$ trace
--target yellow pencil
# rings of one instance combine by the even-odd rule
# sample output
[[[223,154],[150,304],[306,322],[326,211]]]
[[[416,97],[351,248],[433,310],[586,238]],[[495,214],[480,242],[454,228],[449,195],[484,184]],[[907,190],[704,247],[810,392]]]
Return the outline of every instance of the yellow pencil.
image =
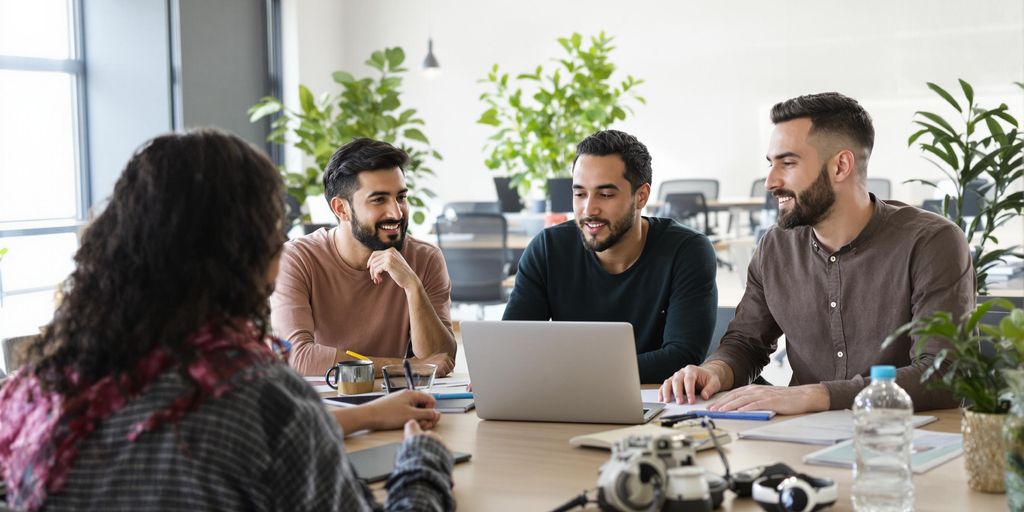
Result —
[[[348,355],[356,358],[362,360],[367,361],[371,360],[369,358],[353,351],[349,350],[345,352]]]

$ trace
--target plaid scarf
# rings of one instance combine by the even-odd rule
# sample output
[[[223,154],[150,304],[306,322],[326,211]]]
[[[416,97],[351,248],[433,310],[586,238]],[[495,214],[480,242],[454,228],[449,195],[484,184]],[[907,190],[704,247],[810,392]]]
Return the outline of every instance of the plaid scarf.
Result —
[[[175,357],[159,346],[142,358],[130,374],[103,377],[70,396],[44,390],[36,376],[24,368],[9,379],[0,390],[0,469],[7,484],[8,506],[29,511],[40,508],[48,495],[61,489],[78,452],[78,444],[108,417],[120,410],[133,398],[144,392],[149,383],[176,365]],[[196,351],[196,358],[186,368],[195,390],[178,397],[168,406],[133,425],[125,441],[133,442],[142,434],[164,423],[174,424],[208,398],[218,398],[231,391],[233,376],[260,361],[278,360],[285,349],[278,339],[260,340],[251,324],[239,322],[234,327],[216,328],[205,327],[187,341]],[[80,385],[77,372],[69,372],[67,377],[76,388]]]

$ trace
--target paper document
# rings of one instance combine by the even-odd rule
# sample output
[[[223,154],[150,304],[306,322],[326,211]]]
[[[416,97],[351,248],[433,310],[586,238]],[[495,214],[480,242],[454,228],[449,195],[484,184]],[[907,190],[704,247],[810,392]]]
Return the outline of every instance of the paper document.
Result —
[[[854,429],[852,410],[837,410],[811,414],[743,431],[738,434],[741,439],[750,439],[789,442],[808,444],[830,445],[852,438]],[[937,420],[935,416],[920,416],[914,415],[912,419],[912,425],[916,428]]]
[[[443,377],[440,378],[435,378],[433,384],[433,388],[439,388],[456,387],[467,386],[470,382],[469,378]]]
[[[706,411],[708,414],[702,414],[713,418],[730,419],[749,419],[766,420],[776,415],[773,411],[707,411],[708,407],[724,394],[716,394],[706,401],[698,398],[695,404],[680,404],[672,403],[666,404],[662,417],[667,416],[692,413],[700,414]],[[658,389],[645,389],[641,391],[641,397],[643,402],[658,403],[657,397]]]
[[[915,429],[912,450],[911,461],[912,469],[915,474],[921,474],[943,463],[958,457],[963,453],[962,435],[958,433],[939,433]],[[853,468],[855,457],[853,443],[851,439],[804,456],[803,462],[811,464]]]

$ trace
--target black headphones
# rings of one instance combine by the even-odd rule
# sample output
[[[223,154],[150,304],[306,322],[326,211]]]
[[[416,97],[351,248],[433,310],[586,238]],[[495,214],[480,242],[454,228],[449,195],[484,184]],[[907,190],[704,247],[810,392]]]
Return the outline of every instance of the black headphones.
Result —
[[[803,474],[773,474],[760,477],[753,483],[752,494],[753,499],[767,512],[810,512],[820,510],[830,506],[836,502],[838,493],[836,484],[833,480],[826,478],[816,478]]]

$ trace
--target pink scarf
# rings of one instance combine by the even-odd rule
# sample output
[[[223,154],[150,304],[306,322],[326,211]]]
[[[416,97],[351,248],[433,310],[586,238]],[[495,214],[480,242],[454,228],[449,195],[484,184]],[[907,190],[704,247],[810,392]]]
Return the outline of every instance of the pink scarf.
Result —
[[[139,361],[131,375],[108,376],[88,385],[80,392],[68,397],[44,390],[35,376],[23,369],[10,378],[0,390],[0,469],[7,484],[8,504],[13,507],[32,511],[40,508],[48,495],[61,489],[78,451],[78,444],[108,417],[120,410],[129,401],[144,391],[149,383],[171,368],[175,361],[163,348],[157,348]],[[187,342],[197,350],[197,357],[186,370],[195,385],[196,394],[190,392],[177,398],[167,407],[134,424],[127,437],[127,442],[134,442],[139,436],[163,423],[175,423],[205,399],[221,397],[232,389],[231,380],[234,375],[258,362],[276,360],[283,349],[280,340],[270,340],[278,354],[258,339],[256,331],[249,323],[239,323],[236,330],[203,328]],[[68,378],[76,385],[79,378],[76,373],[69,373]]]

